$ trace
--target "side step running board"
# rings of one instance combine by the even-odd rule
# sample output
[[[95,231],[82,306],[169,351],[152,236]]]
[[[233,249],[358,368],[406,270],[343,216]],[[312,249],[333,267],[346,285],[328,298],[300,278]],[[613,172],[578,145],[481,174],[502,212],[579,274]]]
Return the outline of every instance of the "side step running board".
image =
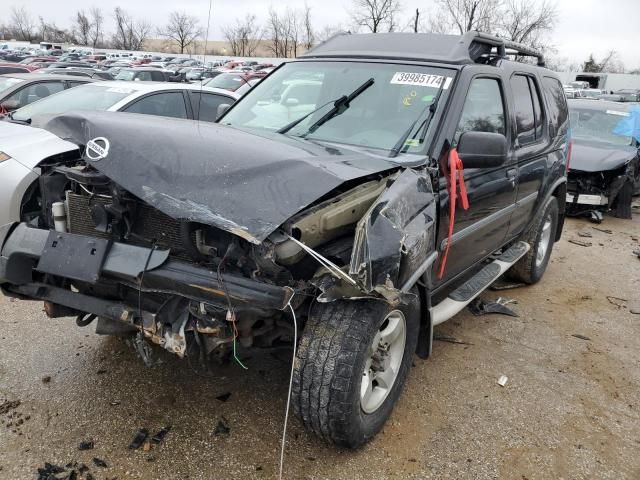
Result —
[[[463,309],[474,299],[487,288],[515,263],[529,251],[530,245],[525,242],[521,241],[516,243],[503,253],[499,258],[488,264],[465,283],[449,294],[449,296],[441,302],[431,308],[431,322],[432,326],[438,325],[453,317]]]

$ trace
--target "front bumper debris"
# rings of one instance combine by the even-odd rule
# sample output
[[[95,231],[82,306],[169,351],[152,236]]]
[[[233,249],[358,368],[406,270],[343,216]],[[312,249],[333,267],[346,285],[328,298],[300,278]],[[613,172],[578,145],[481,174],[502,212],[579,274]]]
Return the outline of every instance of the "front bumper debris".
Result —
[[[118,282],[145,292],[156,292],[176,295],[198,301],[227,307],[229,299],[237,310],[257,307],[266,309],[283,310],[293,294],[293,289],[264,283],[241,276],[227,273],[219,278],[217,272],[169,258],[169,250],[156,250],[117,242],[113,242],[104,255],[94,283],[102,281]],[[56,234],[21,223],[0,226],[0,286],[8,293],[13,293],[22,297],[42,299],[77,310],[119,320],[128,315],[127,307],[111,300],[103,300],[39,282],[33,273],[43,272],[66,279],[74,278],[65,272],[74,272],[67,266],[83,261],[77,255],[91,255],[91,249],[77,250],[73,252],[69,249],[62,249],[63,258],[56,258],[55,267],[48,261],[45,269],[41,267],[41,259],[48,242],[55,241]],[[96,239],[88,236],[65,234],[58,240],[67,242],[71,237],[75,243],[81,244],[83,238],[88,246]],[[105,302],[115,309],[111,314],[107,312],[107,306],[99,303]]]

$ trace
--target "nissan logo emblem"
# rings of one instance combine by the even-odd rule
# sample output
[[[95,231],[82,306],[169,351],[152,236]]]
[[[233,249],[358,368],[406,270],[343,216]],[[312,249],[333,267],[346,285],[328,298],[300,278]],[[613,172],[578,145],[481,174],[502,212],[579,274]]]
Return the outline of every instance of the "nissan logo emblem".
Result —
[[[85,153],[88,158],[93,161],[97,161],[106,158],[109,152],[110,145],[108,140],[103,137],[97,137],[87,142]]]

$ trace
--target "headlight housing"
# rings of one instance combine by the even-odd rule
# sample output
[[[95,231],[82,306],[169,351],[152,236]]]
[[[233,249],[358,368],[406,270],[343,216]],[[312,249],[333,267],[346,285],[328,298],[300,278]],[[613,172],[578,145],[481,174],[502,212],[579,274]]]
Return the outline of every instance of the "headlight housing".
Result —
[[[1,151],[0,152],[0,163],[1,163],[11,158],[9,155]]]

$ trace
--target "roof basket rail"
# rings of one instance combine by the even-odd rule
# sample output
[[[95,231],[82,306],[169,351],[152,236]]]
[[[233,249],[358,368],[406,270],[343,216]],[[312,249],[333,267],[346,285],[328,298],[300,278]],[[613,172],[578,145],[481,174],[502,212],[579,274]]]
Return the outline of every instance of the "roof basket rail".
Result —
[[[466,33],[462,37],[461,42],[468,45],[470,58],[477,63],[480,59],[493,58],[506,58],[513,55],[520,56],[535,57],[537,60],[537,66],[545,67],[545,62],[543,53],[537,50],[517,42],[512,41],[478,31],[471,31]]]

